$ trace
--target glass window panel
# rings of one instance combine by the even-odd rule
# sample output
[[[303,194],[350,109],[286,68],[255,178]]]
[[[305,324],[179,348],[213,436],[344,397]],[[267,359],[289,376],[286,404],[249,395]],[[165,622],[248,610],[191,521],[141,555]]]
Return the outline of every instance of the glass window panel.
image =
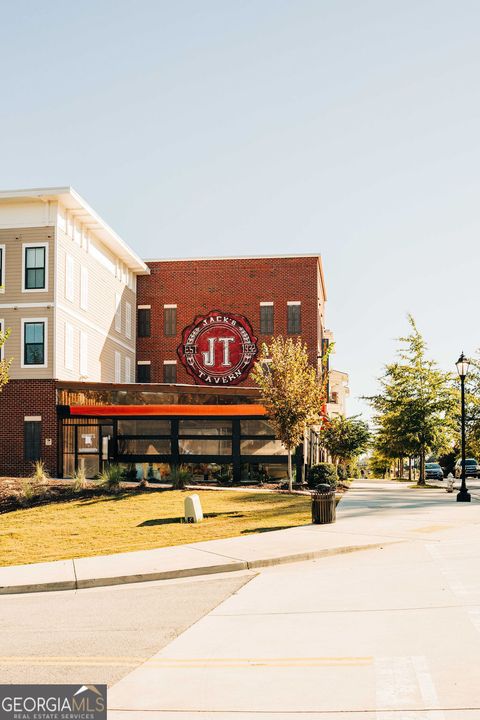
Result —
[[[83,469],[87,478],[94,478],[99,472],[99,459],[98,455],[78,455],[78,466],[79,470]]]
[[[278,440],[273,440],[263,439],[261,440],[241,440],[240,446],[241,454],[244,455],[286,455],[287,451]]]
[[[144,308],[142,309],[138,309],[138,317],[137,321],[138,337],[149,337],[151,333],[151,310],[148,308]]]
[[[130,439],[118,438],[118,453],[121,455],[170,455],[171,449],[170,440],[164,439],[146,439],[140,438]]]
[[[231,455],[232,449],[231,440],[217,439],[219,440],[191,439],[187,439],[179,438],[179,453],[186,455]]]
[[[168,363],[169,364],[164,364],[163,369],[163,383],[176,383],[177,375],[177,369],[176,364]]]
[[[64,455],[63,460],[63,473],[64,477],[73,477],[75,470],[75,459],[73,454],[67,454],[69,455]]]
[[[274,309],[273,304],[269,306],[260,306],[260,334],[273,334],[274,328]]]
[[[99,449],[99,426],[92,426],[78,427],[77,434],[78,432],[77,439],[79,452],[90,453],[98,453]]]
[[[243,481],[258,482],[273,482],[286,480],[288,475],[287,464],[267,463],[242,463],[241,468],[241,476]]]
[[[164,308],[164,336],[176,336],[177,312],[177,308]]]
[[[287,305],[287,332],[290,334],[297,334],[301,333],[301,305]]]
[[[41,433],[42,425],[40,421],[25,421],[24,426],[24,460],[35,461],[41,458]]]
[[[188,420],[181,420],[179,424],[179,435],[208,435],[231,436],[232,432],[232,425],[231,421],[196,419],[192,419]]]
[[[123,419],[118,421],[118,435],[136,435],[140,436],[151,435],[165,435],[170,436],[171,430],[171,425],[169,420],[149,419]]]
[[[268,422],[264,420],[250,419],[252,420],[241,420],[241,435],[266,435],[275,436],[275,432]]]
[[[151,383],[151,365],[146,365],[142,364],[137,366],[137,381],[140,383]]]

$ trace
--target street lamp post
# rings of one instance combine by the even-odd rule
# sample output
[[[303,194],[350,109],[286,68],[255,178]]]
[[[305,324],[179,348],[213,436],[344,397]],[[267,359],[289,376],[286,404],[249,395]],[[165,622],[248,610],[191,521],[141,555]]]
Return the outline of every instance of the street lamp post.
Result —
[[[471,502],[471,496],[466,487],[466,461],[465,422],[465,379],[468,373],[470,362],[467,360],[462,351],[462,353],[456,364],[457,371],[459,375],[461,383],[461,442],[462,446],[461,479],[461,487],[459,492],[457,495],[457,502]]]

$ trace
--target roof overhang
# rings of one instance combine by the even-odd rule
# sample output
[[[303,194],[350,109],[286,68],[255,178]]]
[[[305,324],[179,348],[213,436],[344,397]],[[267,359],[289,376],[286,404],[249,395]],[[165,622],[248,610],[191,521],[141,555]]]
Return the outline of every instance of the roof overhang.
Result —
[[[29,201],[36,200],[40,202],[58,201],[95,234],[105,246],[124,262],[127,267],[137,274],[150,274],[150,270],[145,263],[125,242],[95,211],[71,186],[58,187],[0,191],[0,201]]]
[[[155,405],[96,405],[68,406],[67,413],[71,417],[151,417],[186,417],[190,416],[227,417],[249,416],[254,417],[265,417],[267,413],[265,406],[254,404],[242,404],[186,405],[177,404]]]

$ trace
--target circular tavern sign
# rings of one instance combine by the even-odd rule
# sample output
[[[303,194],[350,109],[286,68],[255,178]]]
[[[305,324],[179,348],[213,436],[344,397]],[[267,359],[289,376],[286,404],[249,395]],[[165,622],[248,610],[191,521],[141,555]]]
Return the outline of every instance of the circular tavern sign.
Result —
[[[236,385],[247,377],[258,351],[257,341],[249,321],[241,315],[214,310],[205,315],[196,317],[192,324],[183,330],[182,341],[177,350],[180,359],[196,383],[216,385]]]

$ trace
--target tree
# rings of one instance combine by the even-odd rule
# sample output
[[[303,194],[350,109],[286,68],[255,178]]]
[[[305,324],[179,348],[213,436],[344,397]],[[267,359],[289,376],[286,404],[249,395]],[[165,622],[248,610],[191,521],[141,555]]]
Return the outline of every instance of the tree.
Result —
[[[3,388],[8,382],[9,378],[9,368],[12,360],[7,360],[3,359],[5,360],[0,360],[0,393]],[[10,333],[9,328],[4,332],[0,331],[0,350],[8,338]]]
[[[409,314],[408,319],[411,329],[410,335],[399,339],[401,345],[398,351],[398,360],[386,366],[384,375],[379,379],[381,392],[377,395],[366,399],[370,402],[375,412],[375,422],[377,429],[374,446],[383,457],[410,457],[418,456],[420,460],[420,471],[419,484],[425,484],[425,458],[428,451],[441,452],[451,446],[455,428],[454,422],[455,394],[451,386],[452,375],[441,371],[433,360],[426,357],[427,345],[417,328],[413,317]]]
[[[357,416],[350,418],[346,418],[341,416],[337,416],[330,419],[320,432],[320,440],[329,453],[337,467],[340,461],[347,461],[365,452],[368,446],[370,435],[368,424]]]
[[[318,378],[316,369],[309,364],[307,348],[300,338],[294,342],[291,338],[285,339],[281,336],[272,339],[270,345],[263,344],[261,354],[252,371],[251,377],[260,390],[262,401],[268,412],[269,420],[274,428],[277,436],[288,451],[288,478],[290,492],[293,484],[292,467],[292,452],[303,440],[306,429],[321,422],[322,406],[326,399],[326,390],[327,372],[325,371],[322,378]]]

